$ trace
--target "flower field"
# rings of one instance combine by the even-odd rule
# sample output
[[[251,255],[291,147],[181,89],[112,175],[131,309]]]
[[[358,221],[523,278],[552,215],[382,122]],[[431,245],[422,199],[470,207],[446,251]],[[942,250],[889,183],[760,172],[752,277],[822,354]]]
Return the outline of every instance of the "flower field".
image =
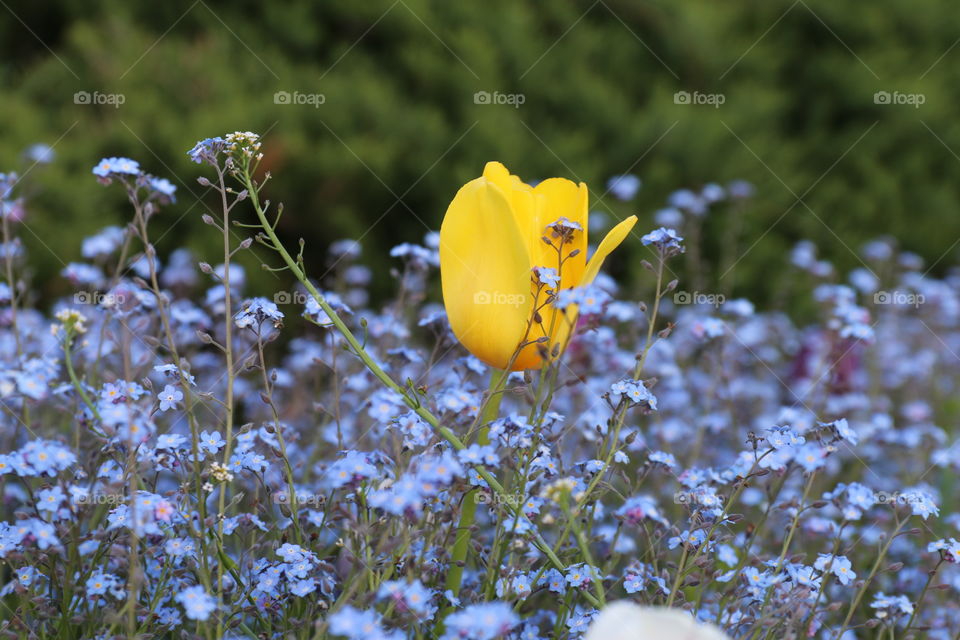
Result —
[[[30,288],[31,261],[20,240],[33,195],[16,173],[0,174],[3,254],[0,258],[0,476],[0,635],[13,638],[311,638],[455,640],[609,638],[600,612],[616,601],[677,610],[658,619],[657,638],[960,639],[960,504],[954,494],[960,460],[954,425],[960,414],[960,278],[936,279],[919,259],[885,237],[860,247],[857,269],[843,274],[803,241],[782,259],[792,265],[790,297],[814,310],[805,319],[694,287],[675,274],[698,249],[699,220],[749,200],[752,188],[743,182],[677,191],[656,215],[658,229],[639,229],[635,215],[611,225],[590,216],[588,187],[557,177],[531,185],[494,161],[467,185],[452,185],[442,228],[390,251],[395,269],[385,274],[365,267],[362,238],[331,244],[326,272],[308,273],[309,244],[285,244],[277,232],[280,216],[322,216],[322,212],[284,211],[260,162],[261,137],[242,131],[201,141],[189,152],[221,206],[202,219],[224,247],[218,255],[193,255],[184,247],[161,257],[154,247],[179,211],[174,185],[127,158],[104,158],[89,178],[127,195],[129,222],[81,239],[84,261],[63,266],[72,293],[43,309]],[[645,255],[640,290],[620,284],[602,270],[628,244]],[[275,290],[252,291],[236,256],[249,251],[275,275]],[[632,176],[616,176],[606,185],[614,197],[629,202],[638,185]],[[394,295],[376,302],[369,285],[390,279]]]

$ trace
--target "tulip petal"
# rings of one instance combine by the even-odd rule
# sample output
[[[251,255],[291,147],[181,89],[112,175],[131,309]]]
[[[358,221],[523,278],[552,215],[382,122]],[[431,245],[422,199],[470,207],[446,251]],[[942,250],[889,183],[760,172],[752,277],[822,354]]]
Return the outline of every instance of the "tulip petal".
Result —
[[[535,343],[527,345],[516,358],[511,369],[515,371],[531,369],[538,369],[551,359],[550,355],[558,343],[560,355],[566,350],[577,321],[578,310],[575,305],[563,311],[557,310],[551,306],[540,311],[544,321],[542,326],[536,325],[530,331],[527,341],[533,341],[550,333],[550,340],[545,343]],[[541,355],[541,348],[547,349],[548,357],[546,361]]]
[[[488,162],[484,169],[483,177],[491,181],[499,187],[509,202],[521,236],[526,244],[531,268],[535,266],[551,266],[555,269],[557,260],[554,254],[552,264],[543,264],[543,256],[549,248],[541,240],[545,232],[545,225],[551,222],[540,219],[545,206],[544,198],[516,175],[512,175],[504,165],[498,162]]]
[[[488,162],[484,170],[484,177],[494,183],[503,191],[510,203],[520,233],[527,247],[531,268],[538,266],[547,267],[560,271],[561,279],[559,289],[574,287],[580,283],[586,267],[588,212],[588,189],[584,183],[578,184],[563,178],[552,178],[542,181],[535,187],[531,187],[498,162]],[[561,312],[548,305],[540,311],[542,323],[531,327],[528,342],[544,336],[550,338],[546,343],[531,344],[524,348],[513,363],[511,370],[537,369],[545,363],[540,351],[545,348],[551,352],[558,343],[565,348],[576,320],[576,310]],[[562,268],[557,250],[543,242],[542,238],[551,236],[546,226],[561,218],[565,218],[580,225],[584,230],[575,234],[572,242],[564,245],[564,258],[579,248],[577,255],[564,261]],[[546,292],[542,291],[540,295],[546,297]]]
[[[546,226],[562,217],[580,225],[584,230],[574,234],[572,243],[564,246],[564,258],[575,250],[580,250],[577,255],[565,261],[561,273],[561,289],[576,286],[580,283],[586,266],[588,219],[588,189],[584,183],[577,184],[563,178],[550,178],[539,183],[534,189],[535,193],[543,196],[544,200],[538,219],[539,228],[533,231],[542,261],[531,266],[546,266],[556,269],[558,265],[558,255],[555,249],[547,245],[540,238],[547,234]],[[532,253],[531,258],[537,259],[537,255]]]
[[[630,216],[610,230],[597,249],[587,264],[580,286],[588,285],[595,279],[601,268],[606,257],[620,245],[635,225],[637,221],[637,216]]]
[[[448,208],[440,230],[440,253],[442,292],[451,328],[462,344],[472,353],[487,364],[501,369],[506,367],[526,333],[532,302],[530,295],[530,263],[526,244],[520,233],[509,202],[500,188],[487,178],[477,178],[461,188]]]

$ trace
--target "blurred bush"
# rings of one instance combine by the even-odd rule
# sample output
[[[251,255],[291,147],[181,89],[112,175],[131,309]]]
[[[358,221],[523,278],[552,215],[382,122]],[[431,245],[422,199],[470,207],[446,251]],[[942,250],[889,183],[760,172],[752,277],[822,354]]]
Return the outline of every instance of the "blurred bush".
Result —
[[[485,160],[498,159],[529,180],[557,175],[586,180],[593,190],[593,207],[616,219],[638,212],[648,226],[672,189],[742,178],[757,184],[757,196],[743,221],[739,241],[731,240],[728,210],[718,209],[704,223],[705,261],[716,265],[724,253],[743,257],[734,276],[717,285],[721,269],[712,269],[705,284],[768,300],[780,289],[785,251],[800,238],[812,238],[843,269],[860,264],[855,253],[865,239],[885,233],[942,267],[959,236],[960,125],[954,113],[960,91],[955,80],[959,16],[947,0],[848,5],[827,0],[751,0],[734,4],[697,0],[588,0],[572,2],[403,0],[254,2],[249,0],[145,3],[48,1],[0,8],[0,123],[0,170],[16,169],[23,149],[37,141],[55,146],[56,163],[30,170],[24,183],[38,193],[26,224],[38,280],[50,294],[61,291],[56,272],[79,255],[79,238],[107,224],[126,222],[128,214],[115,190],[103,190],[89,173],[101,155],[128,155],[179,185],[179,205],[168,209],[161,253],[185,242],[213,260],[215,239],[198,219],[215,202],[195,181],[198,172],[184,154],[197,139],[241,129],[266,134],[266,167],[276,176],[271,192],[287,204],[281,232],[288,238],[305,237],[314,273],[323,273],[325,245],[341,237],[362,238],[371,263],[386,272],[388,248],[401,241],[417,241],[438,222],[459,185],[480,173]],[[645,184],[637,200],[623,204],[604,192],[606,177],[629,170]],[[76,91],[124,95],[121,106],[74,104]],[[676,91],[724,95],[721,106],[675,104]],[[923,94],[924,105],[876,104],[877,91]],[[476,104],[475,93],[522,94],[522,105]],[[275,92],[323,95],[323,104],[276,104]],[[638,272],[637,263],[622,257],[611,266],[620,276]],[[273,284],[265,273],[256,284],[262,294]],[[644,255],[635,242],[634,261]]]

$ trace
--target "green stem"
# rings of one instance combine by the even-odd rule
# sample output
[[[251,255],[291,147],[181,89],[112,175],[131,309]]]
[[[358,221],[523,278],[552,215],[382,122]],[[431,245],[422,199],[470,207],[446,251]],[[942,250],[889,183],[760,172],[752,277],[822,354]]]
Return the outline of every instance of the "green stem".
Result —
[[[747,480],[754,472],[757,466],[756,461],[744,480],[739,484],[730,498],[726,500],[721,514],[713,523],[707,532],[702,544],[694,550],[694,553],[688,564],[687,559],[689,552],[688,545],[684,541],[684,548],[679,565],[673,588],[669,594],[666,606],[671,607],[676,597],[677,591],[685,578],[696,568],[696,562],[702,552],[710,547],[710,543],[716,530],[723,524],[727,522],[729,511],[737,501],[740,495],[747,486]]]
[[[894,540],[900,532],[908,520],[899,523],[894,531],[886,542],[876,560],[869,574],[858,591],[856,593],[842,625],[836,636],[836,640],[840,640],[848,627],[868,588],[876,574],[888,551]]]
[[[229,226],[230,222],[229,218],[231,207],[227,200],[227,192],[222,169],[217,168],[223,215],[222,229],[224,258],[222,282],[224,289],[224,320],[225,338],[223,351],[225,356],[226,373],[225,412],[225,446],[223,456],[223,467],[229,469],[233,443],[234,409],[234,390],[236,373],[234,369],[233,350],[233,321],[230,274],[232,252],[230,244]],[[225,479],[220,488],[218,499],[217,531],[219,541],[223,539],[226,498],[229,482]],[[217,595],[218,605],[222,606],[224,599],[223,579],[224,575],[223,562],[217,564]],[[224,633],[224,619],[219,616],[216,631],[216,639],[222,638]]]
[[[88,408],[99,423],[100,418],[97,406],[90,399],[77,375],[73,365],[72,356],[73,330],[64,328],[67,334],[63,347],[65,364],[67,369],[68,375],[74,388],[78,393],[84,403]]]
[[[920,607],[930,587],[945,559],[942,557],[933,570],[929,572],[929,576],[917,600],[916,604],[912,613],[904,630],[904,637],[907,637],[910,630],[919,613]]]
[[[466,561],[468,555],[473,525],[477,508],[476,489],[471,489],[464,494],[461,505],[461,513],[454,544],[451,554],[450,565],[447,575],[446,588],[452,591],[455,597],[459,594]],[[478,433],[477,442],[482,445],[489,444],[489,423],[497,418],[502,394],[497,392],[507,373],[493,368],[491,372],[488,394],[480,419],[481,426]],[[487,571],[497,571],[496,567],[490,566]]]
[[[173,333],[168,310],[168,301],[160,286],[154,247],[149,241],[147,215],[134,193],[129,198],[135,209],[135,228],[143,245],[149,272],[149,286],[157,301],[157,309],[169,355],[178,372],[178,381],[182,390],[191,437],[191,463],[195,498],[200,518],[198,528],[188,523],[188,530],[199,546],[199,577],[207,592],[212,592],[207,549],[207,536],[204,530],[207,517],[206,499],[201,472],[199,430],[194,408],[195,399],[184,369]]]
[[[779,574],[782,568],[788,552],[790,545],[797,530],[800,518],[803,512],[805,503],[813,484],[817,471],[813,471],[808,478],[804,488],[803,493],[785,539],[774,570],[775,575]],[[768,603],[773,592],[773,584],[766,589],[765,597],[761,606],[761,611],[765,610]],[[759,638],[762,628],[758,628],[752,638]]]
[[[672,607],[675,598],[675,594],[678,592],[682,580],[684,576],[684,570],[689,550],[689,546],[684,540],[682,555],[678,567],[676,576],[672,586],[665,607]],[[705,540],[704,544],[708,544],[709,540]]]
[[[586,503],[609,469],[618,450],[621,430],[625,423],[627,407],[626,403],[622,403],[617,409],[612,419],[612,428],[608,429],[609,447],[602,467],[594,476],[581,496],[580,501]],[[663,293],[662,287],[663,271],[665,260],[661,253],[658,267],[655,300],[652,312],[649,319],[646,338],[643,350],[639,358],[633,374],[633,380],[639,380],[643,370],[647,356],[654,342],[653,338],[655,326]],[[554,554],[558,552],[571,532],[573,523],[568,519],[562,532],[552,550]],[[544,566],[538,573],[533,581],[535,585],[547,570]]]
[[[575,537],[584,560],[587,564],[591,573],[591,579],[598,599],[602,606],[606,606],[605,593],[603,586],[603,578],[599,568],[594,561],[592,554],[589,548],[589,542],[582,529],[577,522],[579,516],[572,507],[567,504],[566,510],[568,519],[573,525]]]
[[[817,608],[822,598],[829,580],[832,567],[838,553],[842,539],[842,533],[846,523],[844,522],[839,527],[830,556],[830,560],[823,569],[820,585],[816,598],[810,608],[810,612],[807,617],[803,625],[803,631],[807,637],[811,637],[811,630],[815,619]]]
[[[288,496],[292,522],[296,539],[298,545],[303,546],[304,542],[300,520],[300,515],[297,494],[294,482],[293,470],[288,457],[279,414],[273,399],[273,387],[267,372],[262,336],[257,334],[257,349],[260,362],[260,367],[267,401],[272,413],[275,434],[278,440],[279,450],[284,467],[284,471],[288,486]]]

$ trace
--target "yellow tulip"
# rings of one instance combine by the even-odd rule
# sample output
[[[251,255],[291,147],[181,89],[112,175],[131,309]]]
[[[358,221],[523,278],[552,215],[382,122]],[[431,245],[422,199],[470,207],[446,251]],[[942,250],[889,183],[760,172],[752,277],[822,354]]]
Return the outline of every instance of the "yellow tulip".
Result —
[[[538,368],[564,350],[576,321],[576,308],[562,312],[547,303],[552,292],[591,284],[606,258],[625,238],[637,221],[634,215],[613,227],[587,262],[588,192],[585,183],[576,184],[564,178],[550,178],[532,188],[498,162],[487,163],[482,176],[469,182],[460,189],[447,209],[440,231],[440,261],[443,298],[451,328],[460,342],[479,359],[498,369],[520,370]],[[560,276],[559,286],[545,287],[534,276],[534,267],[553,268]],[[563,217],[581,228],[559,236],[547,226]]]

